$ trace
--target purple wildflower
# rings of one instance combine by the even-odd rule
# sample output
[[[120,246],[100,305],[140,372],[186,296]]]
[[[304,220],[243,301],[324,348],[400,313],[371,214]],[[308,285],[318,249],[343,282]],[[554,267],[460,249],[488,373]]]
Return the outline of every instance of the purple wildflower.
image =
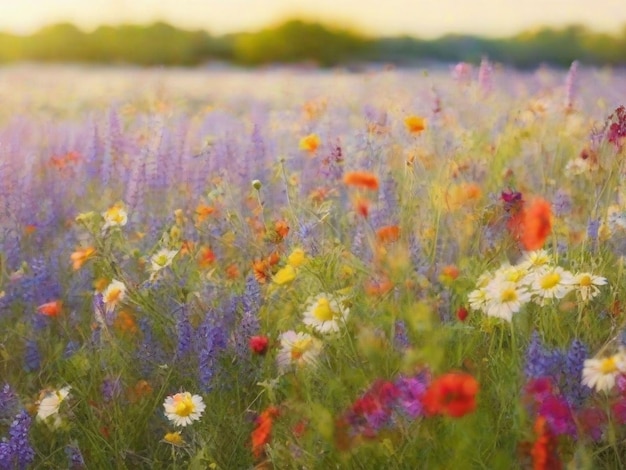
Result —
[[[218,371],[219,359],[222,351],[226,348],[228,341],[228,332],[221,321],[217,317],[216,311],[210,310],[207,314],[197,333],[198,355],[199,378],[203,391],[207,392],[211,390],[214,376]]]
[[[116,398],[121,394],[121,385],[119,377],[115,378],[105,378],[102,384],[101,389],[102,397],[104,402],[110,402]]]
[[[10,417],[15,416],[19,404],[18,397],[8,384],[5,384],[0,391],[0,420],[7,419]]]
[[[565,381],[564,393],[569,403],[575,407],[580,407],[584,401],[591,393],[591,389],[581,383],[582,372],[585,360],[590,356],[585,345],[579,339],[573,340],[565,357],[565,365],[564,369]]]
[[[571,198],[567,192],[563,190],[558,190],[553,199],[552,204],[552,208],[554,213],[557,217],[561,217],[570,213],[572,209],[572,202]]]
[[[397,401],[398,407],[404,414],[413,419],[423,415],[423,411],[422,398],[427,388],[426,377],[422,374],[412,377],[401,377],[395,381],[395,385],[399,393]]]
[[[193,336],[193,328],[189,319],[188,310],[187,305],[182,305],[177,312],[177,320],[176,327],[178,339],[176,353],[176,358],[179,359],[184,357],[192,350],[193,342],[192,338]]]
[[[547,395],[538,408],[538,414],[545,417],[552,431],[556,435],[568,435],[575,437],[577,433],[576,426],[572,412],[566,399],[559,395]]]
[[[24,409],[16,416],[9,429],[9,439],[4,438],[0,445],[0,470],[5,470],[26,469],[33,461],[35,455],[30,443],[29,436],[29,432],[32,420],[29,414]]]
[[[407,330],[406,323],[402,320],[398,320],[395,322],[394,339],[394,343],[396,348],[400,350],[407,349],[411,345],[407,334]]]
[[[566,77],[565,86],[565,109],[570,112],[574,107],[575,92],[576,92],[575,84],[577,75],[578,65],[578,61],[573,61]]]
[[[41,364],[41,357],[38,344],[35,340],[30,339],[26,342],[24,354],[24,367],[27,372],[32,372],[36,371],[40,368]]]
[[[533,379],[541,377],[554,377],[558,375],[561,367],[562,359],[562,355],[558,350],[550,351],[544,347],[538,333],[534,330],[530,342],[526,352],[526,364],[524,370],[527,379]]]
[[[80,449],[77,444],[70,444],[65,447],[65,452],[67,456],[68,460],[68,468],[71,470],[80,470],[86,468],[86,466]]]

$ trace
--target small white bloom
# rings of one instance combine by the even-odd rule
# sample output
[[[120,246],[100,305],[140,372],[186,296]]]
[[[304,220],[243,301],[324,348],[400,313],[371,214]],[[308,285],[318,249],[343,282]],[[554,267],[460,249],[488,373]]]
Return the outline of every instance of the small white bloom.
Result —
[[[126,289],[125,285],[120,281],[113,279],[112,281],[103,292],[102,297],[104,303],[107,311],[110,312],[114,309],[118,302],[120,302],[125,297]]]
[[[178,250],[160,249],[156,254],[151,257],[151,271],[156,272],[168,266],[172,263],[173,258],[178,254]]]
[[[594,358],[585,360],[582,375],[582,384],[599,391],[604,391],[608,392],[614,387],[617,376],[626,371],[626,356],[622,350],[616,354],[602,359],[598,359]]]
[[[126,210],[122,204],[116,204],[101,214],[104,217],[105,223],[103,226],[103,231],[110,227],[123,226],[127,224],[128,219]]]
[[[546,267],[550,264],[551,259],[546,250],[542,249],[524,253],[520,262],[520,266],[530,272],[534,271],[540,268]]]
[[[59,410],[62,402],[68,398],[71,388],[69,385],[58,390],[46,391],[41,399],[40,398],[37,414],[37,419],[45,422],[54,428],[58,428],[61,424],[62,420],[59,414]]]
[[[560,267],[551,268],[547,267],[538,270],[533,274],[532,281],[532,292],[538,304],[545,305],[548,300],[553,299],[562,299],[575,288],[574,283],[574,276],[569,272]]]
[[[583,301],[587,301],[597,296],[600,291],[598,287],[599,286],[607,284],[607,279],[603,277],[594,275],[586,272],[575,275],[574,284]]]
[[[163,404],[166,416],[175,426],[186,426],[199,419],[206,407],[201,396],[192,394],[188,392],[182,392],[166,398]]]
[[[293,366],[302,367],[306,365],[313,366],[317,365],[317,358],[321,352],[322,346],[321,341],[306,333],[301,332],[297,333],[291,330],[280,335],[279,338],[281,348],[277,355],[277,361],[279,369],[283,372],[289,369]]]
[[[530,294],[524,286],[521,286],[514,282],[498,279],[494,279],[486,288],[488,299],[486,307],[486,315],[504,319],[510,322],[514,313],[518,313],[523,305],[525,305],[531,298]]]
[[[320,333],[329,333],[338,332],[341,324],[345,322],[349,314],[349,309],[343,306],[341,299],[337,299],[328,294],[322,293],[307,302],[308,306],[304,313],[304,318],[303,322],[307,325],[312,327]]]

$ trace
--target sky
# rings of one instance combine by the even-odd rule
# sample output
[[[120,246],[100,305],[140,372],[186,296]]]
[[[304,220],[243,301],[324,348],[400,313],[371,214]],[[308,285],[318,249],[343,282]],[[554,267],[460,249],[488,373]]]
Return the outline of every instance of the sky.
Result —
[[[254,31],[288,18],[299,17],[326,21],[352,28],[373,36],[406,34],[424,38],[432,38],[449,33],[464,33],[495,37],[508,35],[545,25],[558,27],[570,24],[582,24],[595,31],[620,32],[626,25],[626,0],[0,0],[0,31],[28,34],[43,26],[60,22],[71,22],[88,31],[102,24],[114,25],[122,23],[144,24],[160,20],[185,28],[206,30],[217,35],[231,32]]]

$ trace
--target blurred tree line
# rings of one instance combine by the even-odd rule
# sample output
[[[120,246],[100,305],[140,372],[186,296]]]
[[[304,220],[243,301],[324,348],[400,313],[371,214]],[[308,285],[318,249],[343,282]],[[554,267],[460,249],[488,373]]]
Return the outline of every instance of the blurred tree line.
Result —
[[[560,29],[544,28],[505,38],[490,39],[466,35],[448,35],[432,40],[424,40],[408,36],[380,38],[371,38],[350,31],[313,22],[291,20],[279,25],[256,32],[214,36],[203,30],[187,31],[161,22],[145,26],[134,25],[102,26],[91,32],[85,32],[70,24],[59,24],[43,28],[29,37],[0,33],[0,62],[27,61],[107,63],[148,65],[175,65],[190,66],[215,61],[222,61],[247,66],[277,63],[309,63],[321,66],[348,65],[369,62],[380,62],[407,65],[433,60],[447,62],[475,62],[485,55],[492,60],[520,68],[533,67],[540,63],[567,66],[574,60],[597,65],[626,65],[626,24],[620,34],[614,35],[593,32],[582,26],[572,26]]]

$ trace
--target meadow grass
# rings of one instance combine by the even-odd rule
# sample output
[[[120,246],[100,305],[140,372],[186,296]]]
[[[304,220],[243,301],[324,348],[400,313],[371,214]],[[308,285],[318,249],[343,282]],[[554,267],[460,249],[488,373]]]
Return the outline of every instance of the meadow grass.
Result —
[[[622,286],[626,247],[625,150],[624,71],[572,67],[569,72],[541,68],[526,74],[483,62],[479,69],[435,67],[429,70],[376,70],[358,75],[341,71],[97,69],[62,66],[19,65],[0,70],[0,172],[2,176],[0,234],[0,468],[401,469],[622,468],[626,463],[626,359]]]

